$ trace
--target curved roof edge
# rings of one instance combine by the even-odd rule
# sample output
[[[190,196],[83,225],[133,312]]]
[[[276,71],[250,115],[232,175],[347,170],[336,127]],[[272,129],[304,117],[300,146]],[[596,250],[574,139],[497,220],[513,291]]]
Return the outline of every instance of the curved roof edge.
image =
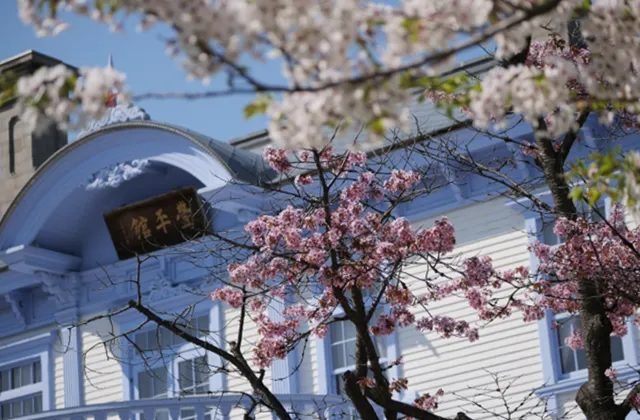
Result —
[[[54,164],[66,155],[81,146],[102,135],[109,132],[140,128],[152,128],[172,132],[190,141],[201,148],[221,163],[237,181],[257,186],[264,186],[269,184],[273,179],[277,178],[277,173],[258,155],[185,128],[169,124],[155,122],[147,120],[139,120],[113,124],[92,132],[64,146],[48,158],[34,173],[13,199],[10,205],[0,221],[0,231],[6,226],[7,222],[14,212],[18,204],[24,197],[36,181],[42,177]]]

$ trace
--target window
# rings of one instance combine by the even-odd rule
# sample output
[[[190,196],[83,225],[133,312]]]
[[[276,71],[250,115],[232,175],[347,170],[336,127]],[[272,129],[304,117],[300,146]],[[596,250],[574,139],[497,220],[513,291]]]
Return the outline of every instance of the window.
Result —
[[[331,350],[333,366],[332,376],[336,394],[343,395],[344,392],[342,375],[345,371],[355,369],[356,337],[356,329],[352,322],[348,321],[332,323],[330,327]],[[376,346],[381,363],[385,363],[387,354],[386,351],[386,336],[374,336]],[[348,404],[341,409],[341,416],[346,419],[361,419],[352,404]],[[373,322],[382,311],[378,309],[372,318]],[[372,377],[373,373],[369,370],[367,376]]]
[[[149,398],[167,398],[168,380],[168,370],[164,367],[154,369],[144,370],[138,373],[138,383],[139,397],[140,399]]]
[[[571,335],[573,331],[580,329],[580,319],[576,316],[557,321],[561,324],[557,331],[558,343],[558,353],[562,374],[569,374],[586,368],[586,357],[584,349],[577,350],[573,350],[565,343],[565,339]],[[624,360],[624,355],[622,339],[616,336],[610,336],[611,343],[612,361],[613,363]]]
[[[39,393],[32,396],[3,403],[0,406],[0,415],[1,419],[11,419],[32,414],[41,413],[42,411],[42,394]]]
[[[42,367],[40,359],[38,359],[1,369],[0,372],[0,408],[0,419],[10,419],[32,414],[43,412],[42,392],[35,389],[34,385],[42,383]]]
[[[180,396],[191,395],[205,394],[209,392],[209,373],[210,369],[205,356],[193,359],[181,361],[178,364],[179,384]]]
[[[209,380],[212,374],[212,369],[205,356],[191,345],[178,336],[163,328],[157,328],[137,333],[134,340],[138,349],[144,353],[140,356],[144,359],[143,368],[137,371],[136,377],[137,399],[152,399],[175,398],[194,395],[207,395],[210,391]],[[205,336],[209,330],[209,314],[189,319],[187,330],[197,336]],[[183,408],[180,413],[180,420],[195,420],[196,416],[195,410],[191,408]],[[159,412],[155,416],[155,420],[170,420],[169,412]],[[213,410],[205,414],[205,420],[212,420]],[[142,414],[139,419],[146,420]]]
[[[209,383],[209,379],[211,370],[209,365],[205,356],[178,362],[178,387],[180,396],[197,395],[207,395],[210,390]],[[183,420],[196,420],[196,415],[195,410],[191,409],[182,409],[180,418]],[[205,415],[205,420],[212,420],[212,413],[210,412]]]
[[[163,328],[158,328],[138,333],[134,336],[136,345],[143,354],[139,355],[143,360],[143,368],[137,372],[137,398],[163,398],[186,395],[193,395],[208,392],[209,365],[205,357],[195,353],[192,345],[185,342],[182,338]],[[209,329],[209,314],[193,318],[188,322],[187,330],[193,334],[201,337],[205,335]]]
[[[542,242],[547,245],[553,246],[562,244],[565,239],[554,233],[555,221],[556,220],[548,219],[543,221],[542,238]],[[591,222],[596,223],[604,220],[602,216],[606,216],[606,209],[604,205],[598,205],[595,212],[592,208],[585,215]]]
[[[180,337],[163,328],[158,328],[143,332],[137,333],[135,336],[135,343],[139,350],[146,351],[157,351],[180,345],[186,342]],[[209,329],[209,315],[204,315],[199,317],[194,317],[188,324],[187,332],[194,335],[204,335]]]
[[[342,394],[343,381],[341,376],[345,371],[355,369],[356,339],[356,329],[352,322],[348,321],[343,321],[332,323],[330,327],[333,376],[336,394]],[[386,336],[374,336],[379,356],[383,363],[386,359]],[[372,318],[373,322],[382,311],[380,309]]]
[[[9,168],[10,174],[16,174],[15,163],[15,136],[16,126],[19,120],[19,117],[12,117],[9,122],[9,143],[8,141]]]

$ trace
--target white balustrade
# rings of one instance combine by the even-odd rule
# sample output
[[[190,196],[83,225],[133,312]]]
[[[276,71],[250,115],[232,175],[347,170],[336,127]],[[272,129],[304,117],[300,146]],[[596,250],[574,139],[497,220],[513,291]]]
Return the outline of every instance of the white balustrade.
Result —
[[[122,420],[228,420],[232,410],[237,408],[244,409],[251,407],[252,402],[250,397],[245,395],[228,395],[194,396],[166,399],[147,399],[91,405],[49,411],[19,418],[23,420],[114,420],[118,418]],[[334,413],[345,410],[345,402],[341,397],[333,395],[326,396],[320,395],[295,394],[277,396],[292,412],[292,417],[296,419],[327,419],[332,418]]]

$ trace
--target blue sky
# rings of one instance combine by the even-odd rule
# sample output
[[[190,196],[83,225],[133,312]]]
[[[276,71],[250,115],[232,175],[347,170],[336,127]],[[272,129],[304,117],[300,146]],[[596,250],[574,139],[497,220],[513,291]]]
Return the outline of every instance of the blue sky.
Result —
[[[31,27],[25,25],[18,19],[16,0],[1,0],[0,8],[0,60],[4,59],[30,49],[58,58],[73,66],[106,66],[109,53],[113,54],[115,67],[126,73],[129,86],[135,93],[154,92],[202,90],[202,85],[198,82],[186,80],[186,74],[178,68],[178,63],[166,55],[160,32],[138,33],[132,26],[123,34],[110,32],[106,26],[96,24],[88,19],[70,16],[71,29],[55,37],[38,38]],[[193,101],[175,100],[148,100],[137,104],[145,109],[154,120],[177,124],[221,140],[226,140],[265,128],[266,120],[262,117],[244,118],[243,107],[253,99],[247,95]],[[271,79],[279,76],[279,64],[273,63],[261,71],[261,76]],[[218,80],[209,85],[207,89],[224,88],[224,80]]]
[[[176,61],[166,55],[162,36],[168,37],[171,32],[158,30],[151,32],[139,33],[135,31],[134,22],[130,22],[124,34],[110,32],[107,27],[78,16],[67,16],[72,28],[57,37],[36,38],[33,28],[24,25],[17,16],[16,0],[1,0],[0,8],[0,60],[31,49],[60,59],[73,66],[106,66],[109,53],[113,54],[115,67],[127,74],[129,86],[134,93],[199,91],[204,89],[199,82],[186,80],[186,73],[180,70]],[[137,104],[145,109],[154,120],[180,125],[220,140],[227,140],[266,128],[266,118],[259,116],[248,120],[244,118],[243,109],[253,98],[248,95],[202,100],[147,100]],[[279,63],[273,62],[266,65],[261,63],[254,73],[259,75],[260,80],[275,81],[281,80]],[[217,78],[206,89],[225,89],[225,79]],[[466,53],[464,59],[474,54]]]

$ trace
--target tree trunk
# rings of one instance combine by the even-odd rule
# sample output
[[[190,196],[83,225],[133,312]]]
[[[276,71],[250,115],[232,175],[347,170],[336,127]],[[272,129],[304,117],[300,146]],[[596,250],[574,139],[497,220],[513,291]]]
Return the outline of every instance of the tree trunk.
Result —
[[[610,335],[612,331],[612,326],[607,316],[599,291],[597,282],[592,279],[578,279],[578,295],[580,311],[580,318],[587,362],[588,378],[587,382],[581,386],[576,398],[578,405],[589,420],[611,420],[619,418],[620,410],[614,403],[612,382],[605,376],[605,372],[611,365]],[[577,208],[569,196],[570,188],[564,176],[563,159],[555,152],[552,139],[537,133],[536,142],[539,153],[539,161],[545,179],[553,198],[557,216],[575,220],[577,216]]]

